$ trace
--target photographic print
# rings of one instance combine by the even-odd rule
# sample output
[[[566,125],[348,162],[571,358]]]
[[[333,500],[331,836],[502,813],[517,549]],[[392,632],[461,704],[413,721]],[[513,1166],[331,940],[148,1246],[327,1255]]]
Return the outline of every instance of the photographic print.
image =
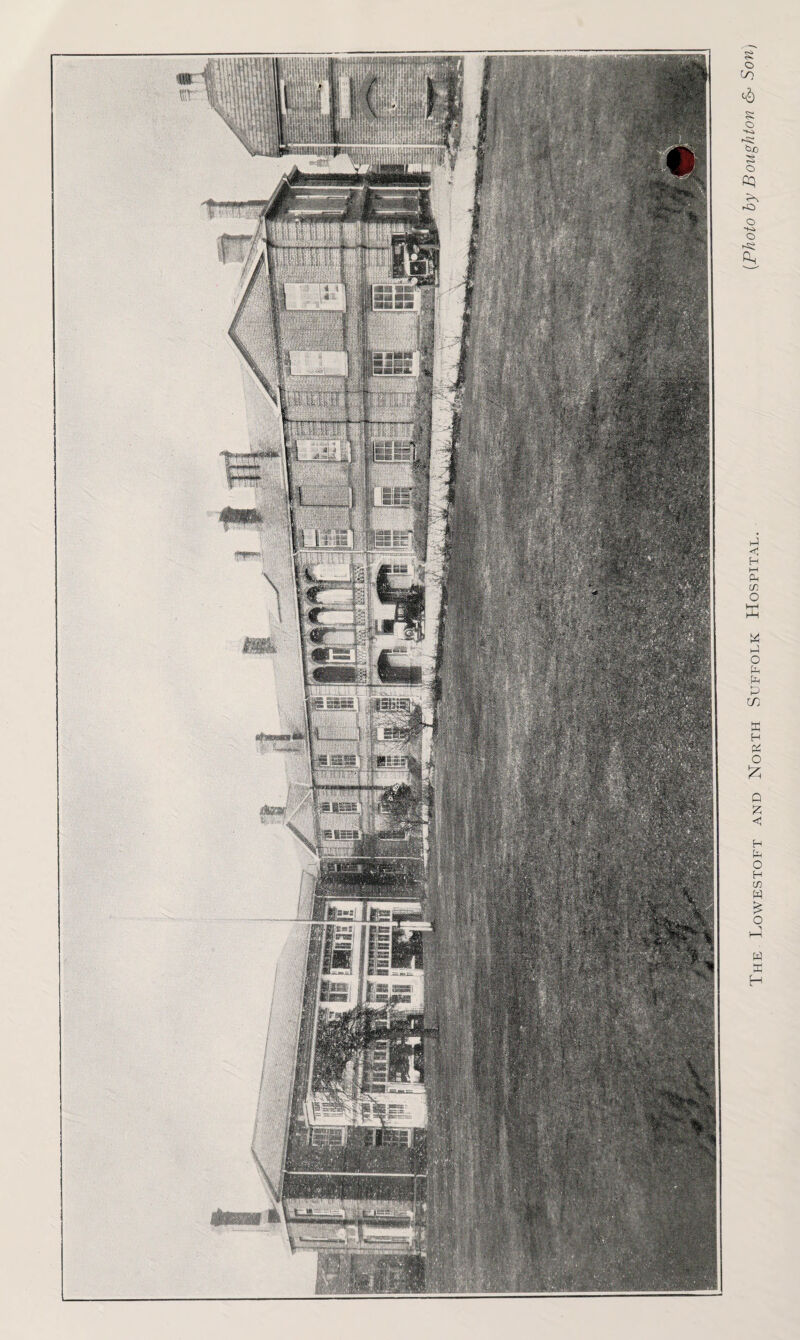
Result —
[[[709,103],[710,59],[706,50],[53,56],[52,73],[59,744],[63,1285],[65,1299],[713,1293],[720,1292],[716,776]]]

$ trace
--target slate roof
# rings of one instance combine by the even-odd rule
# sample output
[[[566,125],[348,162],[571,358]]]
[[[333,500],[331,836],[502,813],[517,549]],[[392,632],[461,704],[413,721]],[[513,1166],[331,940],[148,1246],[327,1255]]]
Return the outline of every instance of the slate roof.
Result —
[[[307,851],[315,857],[317,853],[316,844],[314,805],[310,786],[291,782],[285,806],[285,826]]]
[[[204,73],[209,103],[223,119],[251,155],[278,156],[280,147],[279,125],[274,58],[264,56],[217,57],[208,61]]]
[[[236,348],[275,406],[279,407],[279,370],[272,311],[270,287],[266,258],[262,252],[248,277],[228,333]]]
[[[298,1049],[311,926],[298,924],[292,927],[277,964],[252,1146],[252,1153],[264,1185],[275,1207],[280,1214],[284,1162],[290,1127],[296,1063]],[[305,872],[301,878],[297,909],[297,918],[311,918],[316,880],[311,872]]]

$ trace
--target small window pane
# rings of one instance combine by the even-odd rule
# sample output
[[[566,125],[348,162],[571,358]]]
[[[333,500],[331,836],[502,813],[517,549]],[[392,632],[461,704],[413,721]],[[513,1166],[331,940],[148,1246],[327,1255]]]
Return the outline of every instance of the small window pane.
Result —
[[[344,1127],[334,1127],[312,1126],[310,1130],[310,1144],[314,1147],[342,1146],[345,1142],[346,1131]]]
[[[407,507],[411,505],[411,488],[407,486],[384,486],[375,490],[375,504],[387,507]]]
[[[373,444],[373,459],[377,462],[409,462],[414,460],[414,445],[411,441],[394,439],[374,439]]]
[[[343,529],[333,529],[331,530],[321,530],[317,532],[317,543],[320,548],[353,548],[353,535],[352,531]]]
[[[320,1001],[327,1003],[346,1003],[349,1001],[350,991],[349,983],[342,981],[334,981],[322,980],[320,990]]]
[[[290,283],[284,283],[285,300],[287,310],[345,310],[345,292],[343,283]]]
[[[414,311],[417,292],[417,286],[405,283],[374,284],[372,289],[373,301],[373,311]]]
[[[298,461],[337,461],[349,459],[349,443],[344,443],[341,439],[325,438],[298,438],[296,441]]]
[[[377,376],[409,376],[414,374],[414,353],[410,351],[392,352],[373,352],[372,357],[372,375]]]
[[[405,549],[410,548],[411,538],[411,531],[385,530],[375,530],[374,535],[374,549]]]
[[[291,351],[289,355],[291,375],[314,376],[324,375],[333,376],[347,376],[348,367],[347,358],[347,353],[342,351],[311,350],[313,351]]]

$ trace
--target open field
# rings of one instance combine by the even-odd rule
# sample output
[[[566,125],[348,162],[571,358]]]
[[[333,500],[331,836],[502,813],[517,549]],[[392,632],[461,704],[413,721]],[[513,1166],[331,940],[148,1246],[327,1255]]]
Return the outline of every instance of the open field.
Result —
[[[709,586],[709,451],[705,73],[702,57],[582,57],[492,58],[472,324],[456,482],[437,740],[431,911],[437,925],[426,964],[429,1011],[441,1034],[430,1050],[429,1290],[498,1291],[701,1289],[716,1287],[716,1202],[712,734]],[[663,169],[663,151],[683,142],[698,155],[694,175],[678,181]]]

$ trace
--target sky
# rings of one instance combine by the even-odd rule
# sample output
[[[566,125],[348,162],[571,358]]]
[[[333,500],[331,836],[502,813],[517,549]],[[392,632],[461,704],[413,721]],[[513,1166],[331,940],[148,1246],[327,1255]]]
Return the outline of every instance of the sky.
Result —
[[[208,221],[204,199],[266,199],[287,164],[251,157],[206,102],[180,103],[174,74],[202,68],[202,59],[145,58],[58,58],[55,67],[55,218],[64,1277],[66,1297],[232,1297],[313,1294],[316,1256],[293,1257],[268,1233],[212,1233],[212,1210],[266,1208],[250,1147],[276,960],[286,933],[261,924],[116,920],[128,916],[293,916],[303,859],[287,833],[260,824],[259,807],[286,797],[282,760],[257,755],[253,735],[278,725],[270,666],[237,653],[240,638],[269,631],[261,566],[233,561],[243,533],[226,533],[208,512],[253,502],[249,491],[227,492],[219,452],[248,450],[239,361],[226,336],[239,269],[217,261],[216,235],[248,230],[243,220]]]

